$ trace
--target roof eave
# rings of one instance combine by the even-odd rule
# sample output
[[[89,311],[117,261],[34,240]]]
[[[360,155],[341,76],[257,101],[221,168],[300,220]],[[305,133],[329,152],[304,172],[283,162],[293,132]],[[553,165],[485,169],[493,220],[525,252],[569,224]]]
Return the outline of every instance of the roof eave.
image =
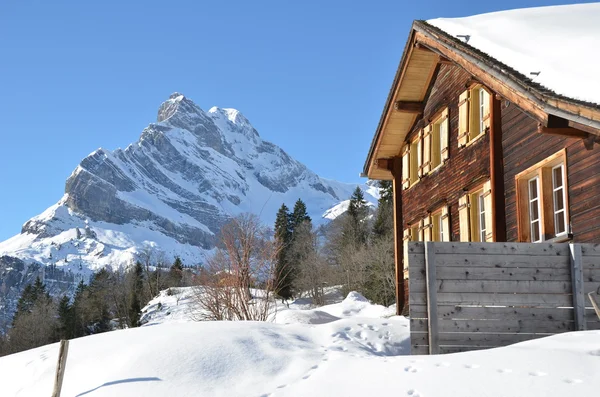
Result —
[[[415,32],[414,28],[416,21],[414,21],[409,33],[398,68],[397,68],[392,85],[390,89],[378,124],[375,135],[371,143],[367,157],[361,175],[363,177],[368,177],[370,165],[372,164],[372,159],[377,143],[380,138],[384,124],[385,124],[386,117],[392,105],[392,103],[399,80],[408,57],[410,47],[413,41],[414,33]]]

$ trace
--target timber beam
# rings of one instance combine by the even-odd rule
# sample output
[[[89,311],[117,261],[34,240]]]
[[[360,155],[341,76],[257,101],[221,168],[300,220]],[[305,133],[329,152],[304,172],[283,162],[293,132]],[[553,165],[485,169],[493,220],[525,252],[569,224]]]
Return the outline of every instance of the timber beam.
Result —
[[[588,138],[588,133],[584,131],[571,127],[560,127],[556,128],[546,127],[539,123],[538,128],[538,133],[543,134],[553,135],[557,135],[576,138]]]
[[[390,158],[381,158],[376,160],[376,168],[391,171],[393,167],[393,162],[394,160]]]
[[[425,106],[424,102],[410,101],[396,101],[394,105],[394,110],[400,112],[418,114],[423,114]]]

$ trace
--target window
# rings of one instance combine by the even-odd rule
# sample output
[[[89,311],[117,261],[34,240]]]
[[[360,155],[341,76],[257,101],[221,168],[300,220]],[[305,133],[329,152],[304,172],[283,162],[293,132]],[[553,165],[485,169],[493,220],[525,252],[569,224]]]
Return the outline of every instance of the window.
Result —
[[[431,241],[440,242],[450,242],[450,234],[449,213],[448,208],[449,207],[445,206],[440,209],[432,213],[430,222],[431,226]]]
[[[568,240],[569,228],[565,150],[563,150],[520,173],[516,176],[518,224],[519,228],[519,241],[526,242],[538,242],[563,237]]]
[[[485,88],[480,85],[476,85],[462,93],[459,98],[459,130],[458,141],[459,147],[463,147],[483,135],[490,126],[491,117],[490,113],[491,95]]]
[[[406,189],[419,181],[419,178],[423,176],[424,161],[423,160],[423,131],[419,131],[416,137],[411,142],[404,145],[402,156],[402,162],[403,166],[402,173],[402,185],[403,189]]]
[[[566,233],[567,215],[565,205],[566,197],[565,199],[564,174],[564,166],[562,163],[557,166],[553,167],[552,171],[553,181],[553,199],[554,221],[554,229],[555,235],[561,235]]]
[[[529,180],[528,184],[529,200],[529,217],[531,241],[533,242],[537,242],[541,241],[540,199],[539,198],[539,179],[537,176]]]
[[[448,157],[448,134],[449,126],[448,109],[445,109],[437,119],[425,129],[424,135],[425,163],[426,167],[424,171],[426,173],[440,166]]]
[[[486,223],[486,210],[488,211],[491,209],[486,208],[485,201],[485,197],[483,191],[477,193],[478,205],[477,209],[478,217],[478,225],[479,241],[483,241],[482,242],[486,241],[486,230],[487,232]]]
[[[488,242],[493,241],[492,224],[492,220],[493,212],[491,198],[491,184],[488,180],[484,185],[477,189],[471,191],[459,198],[460,241],[469,242]]]

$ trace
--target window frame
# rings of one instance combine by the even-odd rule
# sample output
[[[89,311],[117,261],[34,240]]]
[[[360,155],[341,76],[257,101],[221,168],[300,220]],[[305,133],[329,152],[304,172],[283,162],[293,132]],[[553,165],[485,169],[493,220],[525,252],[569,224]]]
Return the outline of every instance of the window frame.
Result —
[[[572,236],[570,226],[569,198],[568,194],[569,190],[567,157],[565,148],[529,167],[515,176],[518,236],[518,242],[532,242],[549,241],[560,242],[569,240]],[[539,216],[540,220],[540,240],[533,241],[530,226],[531,216],[529,206],[529,181],[538,177]],[[556,233],[556,212],[562,212],[562,220],[564,224],[564,232]],[[555,192],[562,189],[563,210],[556,211]],[[562,185],[559,189],[555,189],[555,180],[554,169],[561,168]]]
[[[542,211],[541,205],[540,188],[540,175],[535,175],[534,177],[528,180],[528,202],[529,220],[530,236],[531,242],[540,242],[543,240],[542,219],[541,213]],[[536,195],[533,199],[531,192],[532,192],[531,185],[535,180],[535,191]],[[534,205],[537,210],[537,218],[533,221],[533,211]],[[537,229],[538,240],[533,241],[534,230]],[[537,222],[537,227],[533,224]]]
[[[449,156],[444,159],[444,148],[447,152],[449,146],[447,141],[445,147],[442,138],[442,127],[446,129],[445,136],[448,140],[450,127],[449,126],[449,111],[448,107],[443,107],[432,119],[430,137],[430,153],[429,157],[430,167],[429,173],[433,172],[442,166],[448,160]],[[435,157],[436,162],[433,161]]]
[[[464,92],[468,92],[467,122],[468,132],[466,135],[465,140],[461,145],[460,135],[458,145],[459,149],[469,146],[484,136],[488,131],[488,127],[485,126],[485,116],[488,116],[490,127],[492,122],[491,115],[493,92],[481,83],[474,83]],[[482,101],[482,97],[487,97],[487,106],[488,112],[485,114],[485,101]],[[460,116],[460,108],[459,111],[459,127],[461,123]],[[459,128],[459,135],[460,133],[460,126]]]
[[[552,189],[553,205],[554,227],[554,233],[556,237],[564,236],[568,234],[568,226],[567,209],[566,202],[567,204],[566,184],[565,178],[566,174],[565,169],[565,164],[561,162],[561,163],[553,167],[552,168]],[[557,214],[562,211],[562,217],[564,228],[564,230],[560,232],[557,232]],[[562,202],[563,208],[557,211],[556,194],[557,190],[561,190]],[[561,173],[561,185],[557,189],[556,185],[555,170],[561,168],[560,175]]]

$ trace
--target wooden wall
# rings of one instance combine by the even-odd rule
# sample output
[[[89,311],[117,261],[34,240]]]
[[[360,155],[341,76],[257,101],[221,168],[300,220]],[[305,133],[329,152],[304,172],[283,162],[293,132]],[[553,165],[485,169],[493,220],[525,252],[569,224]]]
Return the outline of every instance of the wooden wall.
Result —
[[[458,97],[465,89],[471,78],[469,74],[459,67],[442,64],[434,82],[425,108],[423,120],[417,123],[408,136],[408,141],[412,140],[420,129],[429,123],[428,119],[434,116],[445,107],[449,108],[450,127],[449,136],[449,160],[434,172],[423,177],[417,184],[402,192],[403,220],[402,230],[409,224],[424,218],[429,210],[433,210],[441,206],[446,199],[450,207],[450,214],[452,241],[459,240],[458,198],[464,194],[463,189],[476,186],[470,186],[489,179],[489,133],[468,146],[458,149]]]
[[[583,329],[600,329],[600,322],[587,295],[600,287],[600,244],[586,244],[512,243],[429,243],[411,242],[408,247],[410,290],[411,354],[446,353],[496,347],[564,332]]]
[[[504,101],[502,105],[502,125],[504,161],[504,170],[507,234],[507,241],[518,241],[518,225],[516,205],[516,195],[515,176],[520,172],[525,170],[564,148],[567,150],[567,168],[569,209],[574,242],[589,243],[600,243],[600,144],[595,143],[592,150],[586,149],[582,138],[569,138],[537,133],[537,121],[524,113],[516,105]]]

